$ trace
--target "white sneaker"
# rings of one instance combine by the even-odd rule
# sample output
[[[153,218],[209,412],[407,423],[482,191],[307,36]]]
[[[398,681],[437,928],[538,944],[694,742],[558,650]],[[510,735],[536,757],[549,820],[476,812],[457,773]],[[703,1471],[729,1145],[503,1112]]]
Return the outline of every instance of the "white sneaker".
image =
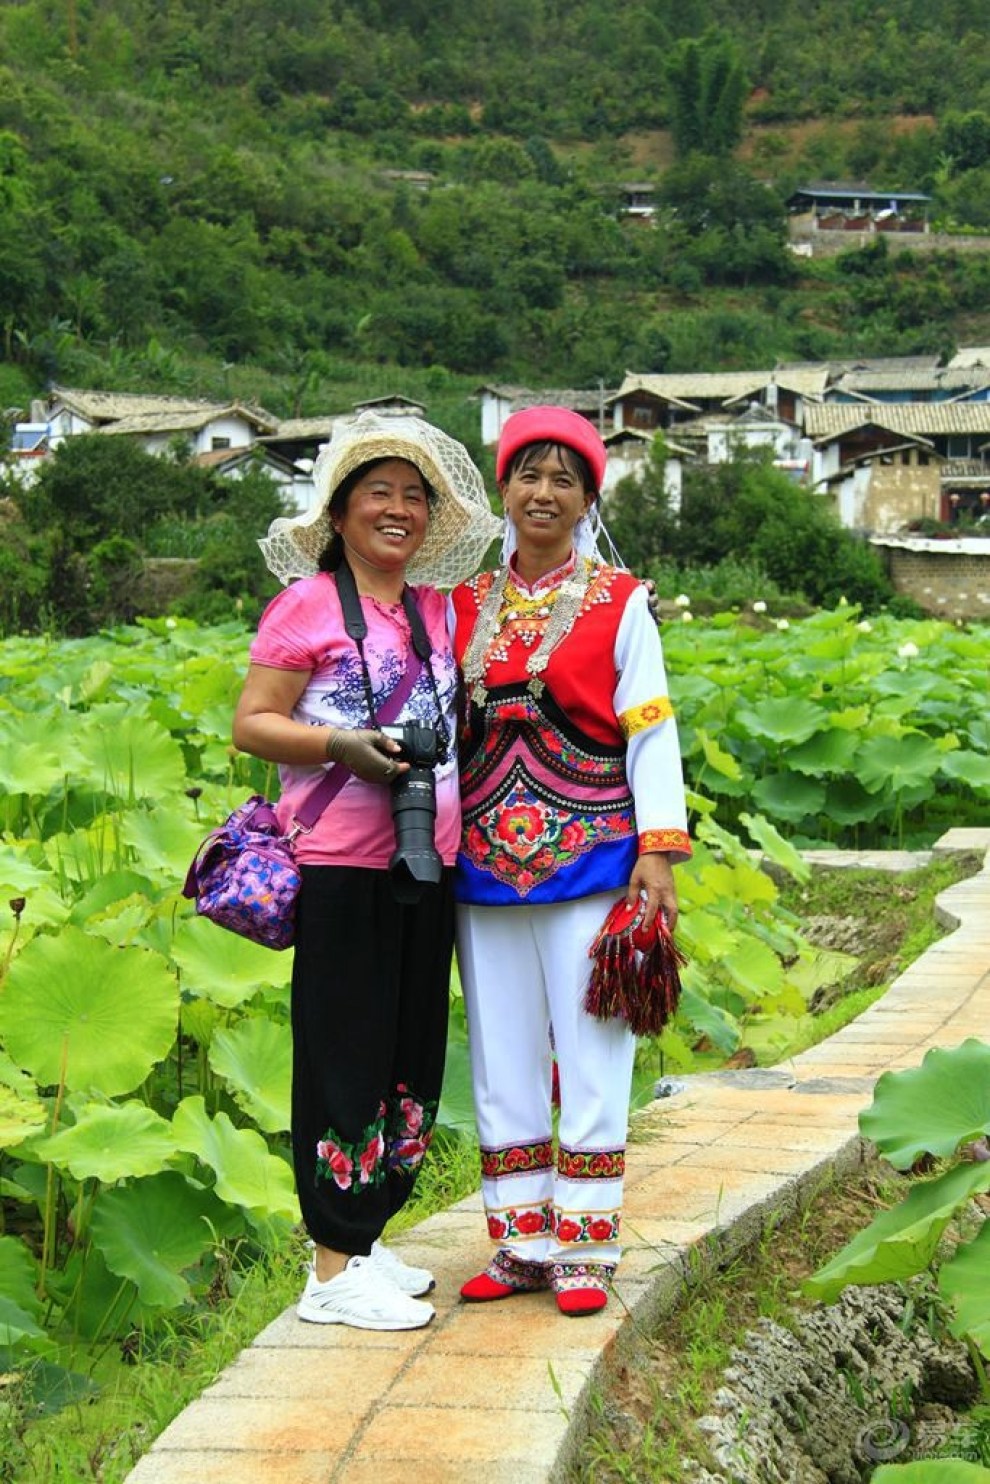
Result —
[[[418,1297],[427,1293],[435,1287],[434,1275],[426,1269],[408,1264],[391,1249],[387,1248],[380,1241],[376,1241],[373,1245],[368,1259],[377,1270],[385,1276],[403,1293],[409,1296]]]
[[[402,1330],[423,1327],[435,1316],[433,1307],[401,1292],[370,1258],[357,1255],[350,1257],[341,1272],[326,1282],[319,1282],[313,1269],[309,1272],[304,1290],[296,1311],[299,1318],[310,1323],[342,1324],[361,1329],[380,1330]]]

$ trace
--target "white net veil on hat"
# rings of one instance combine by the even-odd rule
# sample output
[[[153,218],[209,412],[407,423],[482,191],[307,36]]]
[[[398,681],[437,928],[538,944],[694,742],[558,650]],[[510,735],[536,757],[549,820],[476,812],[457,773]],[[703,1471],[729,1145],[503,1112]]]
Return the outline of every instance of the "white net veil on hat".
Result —
[[[438,497],[431,505],[424,545],[409,562],[406,575],[410,582],[449,588],[476,572],[491,542],[500,536],[503,524],[491,511],[480,472],[462,444],[420,417],[366,412],[334,427],[330,442],[321,448],[313,468],[315,495],[313,508],[302,516],[277,518],[259,543],[267,566],[282,583],[317,574],[319,559],[334,532],[328,515],[331,497],[347,475],[371,459],[401,458],[415,465]]]

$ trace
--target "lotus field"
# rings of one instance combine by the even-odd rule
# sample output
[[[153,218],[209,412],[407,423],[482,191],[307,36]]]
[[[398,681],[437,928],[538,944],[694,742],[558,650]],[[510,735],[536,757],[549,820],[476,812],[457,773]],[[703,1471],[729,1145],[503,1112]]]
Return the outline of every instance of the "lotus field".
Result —
[[[228,727],[247,657],[248,634],[239,626],[205,628],[167,618],[73,642],[14,637],[0,644],[0,1298],[0,1353],[9,1367],[38,1362],[36,1374],[80,1386],[157,1325],[222,1293],[232,1265],[285,1238],[298,1216],[288,1153],[290,1038],[287,989],[292,956],[256,947],[197,918],[179,890],[200,839],[252,791],[274,793],[272,770],[231,750]],[[923,845],[950,825],[981,820],[990,790],[987,635],[932,623],[862,622],[851,608],[783,626],[731,616],[668,625],[664,639],[690,782],[696,854],[678,875],[684,909],[678,939],[689,959],[678,1021],[644,1054],[668,1068],[692,1066],[701,1048],[720,1059],[751,1043],[766,1057],[785,1049],[822,967],[756,862],[760,852],[799,877],[807,870],[793,844]],[[456,1129],[470,1122],[461,1006],[455,988],[441,1125]]]

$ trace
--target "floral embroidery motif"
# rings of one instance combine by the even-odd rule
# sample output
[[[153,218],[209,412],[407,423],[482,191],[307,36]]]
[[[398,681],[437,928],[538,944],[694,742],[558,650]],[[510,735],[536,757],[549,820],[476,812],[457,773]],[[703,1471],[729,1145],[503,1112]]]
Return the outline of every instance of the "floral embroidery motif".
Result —
[[[558,1152],[557,1168],[560,1175],[564,1178],[573,1180],[592,1179],[614,1180],[623,1178],[625,1168],[625,1155],[623,1149],[611,1151],[574,1151],[561,1147]]]
[[[385,1149],[384,1132],[386,1105],[381,1102],[377,1118],[366,1127],[359,1139],[353,1143],[342,1139],[333,1129],[328,1129],[324,1137],[317,1144],[316,1176],[333,1182],[340,1190],[355,1193],[380,1185],[385,1175],[383,1159]]]
[[[548,1140],[525,1145],[517,1145],[494,1149],[481,1149],[481,1168],[483,1178],[495,1179],[503,1176],[525,1174],[552,1168],[553,1160],[552,1142]]]
[[[533,1237],[547,1235],[552,1231],[554,1215],[551,1203],[547,1202],[538,1206],[526,1208],[506,1208],[499,1211],[489,1211],[487,1218],[489,1236],[494,1240],[501,1241],[514,1238]]]
[[[638,838],[639,854],[661,851],[676,851],[691,854],[690,838],[686,831],[674,828],[641,831]]]
[[[615,1271],[615,1265],[600,1263],[553,1263],[550,1268],[550,1283],[555,1293],[563,1293],[577,1289],[593,1288],[608,1293]]]
[[[380,1185],[389,1170],[412,1176],[418,1170],[432,1139],[437,1103],[424,1104],[411,1095],[406,1084],[399,1084],[389,1103],[380,1103],[377,1117],[365,1129],[357,1141],[351,1142],[343,1139],[331,1127],[317,1144],[316,1177],[332,1181],[340,1190],[357,1194]]]
[[[437,1102],[425,1104],[417,1100],[410,1092],[405,1083],[397,1084],[396,1095],[389,1110],[387,1144],[389,1169],[413,1176],[418,1169],[432,1140],[437,1108]]]
[[[482,811],[465,830],[461,847],[473,866],[510,883],[523,897],[536,885],[593,848],[609,840],[627,839],[634,833],[631,808],[610,814],[584,814],[572,807],[562,807],[515,784],[503,800]]]
[[[572,1215],[555,1214],[553,1227],[558,1242],[569,1244],[594,1243],[610,1243],[618,1240],[621,1220],[621,1213],[617,1210],[610,1213],[576,1213]]]
[[[619,715],[617,719],[623,735],[627,739],[639,732],[647,729],[673,717],[674,713],[669,696],[661,696],[639,705],[631,707]]]

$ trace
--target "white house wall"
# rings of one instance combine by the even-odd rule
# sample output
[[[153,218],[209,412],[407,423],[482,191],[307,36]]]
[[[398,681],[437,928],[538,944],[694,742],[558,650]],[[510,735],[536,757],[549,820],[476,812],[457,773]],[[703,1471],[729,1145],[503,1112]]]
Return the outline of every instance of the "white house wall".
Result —
[[[194,452],[199,453],[209,452],[215,447],[214,440],[219,438],[228,440],[228,446],[232,449],[250,446],[255,438],[255,427],[242,417],[230,416],[209,421],[195,436]]]

